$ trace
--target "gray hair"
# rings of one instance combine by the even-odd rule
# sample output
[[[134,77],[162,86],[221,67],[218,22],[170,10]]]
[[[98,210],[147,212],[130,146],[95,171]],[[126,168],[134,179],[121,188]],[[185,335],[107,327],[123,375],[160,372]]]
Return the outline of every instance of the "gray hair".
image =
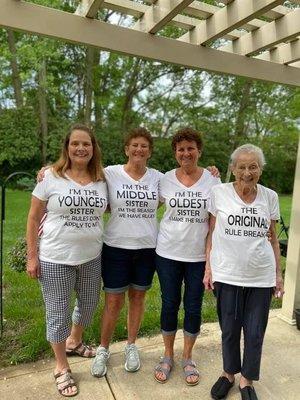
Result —
[[[263,169],[264,165],[266,164],[265,157],[262,150],[257,146],[248,143],[240,146],[234,150],[230,157],[230,165],[233,166],[237,163],[237,158],[243,153],[253,153],[257,157],[258,163],[260,168]]]

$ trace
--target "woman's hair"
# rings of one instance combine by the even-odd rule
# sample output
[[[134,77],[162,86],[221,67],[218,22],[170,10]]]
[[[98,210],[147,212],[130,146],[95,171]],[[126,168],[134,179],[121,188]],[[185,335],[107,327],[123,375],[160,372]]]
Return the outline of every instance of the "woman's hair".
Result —
[[[176,151],[176,147],[178,143],[184,140],[191,142],[193,141],[196,142],[196,143],[198,150],[202,151],[203,147],[203,142],[201,133],[191,128],[187,127],[179,130],[175,133],[172,139],[172,148],[174,152]]]
[[[147,129],[142,127],[138,127],[138,128],[133,129],[126,135],[125,140],[124,142],[125,146],[129,146],[131,140],[140,137],[142,137],[148,141],[150,150],[151,152],[153,148],[153,139],[150,133]]]
[[[234,167],[236,163],[239,156],[243,153],[253,153],[257,158],[259,166],[262,170],[266,163],[264,155],[262,149],[257,146],[248,143],[240,146],[234,150],[230,157],[230,164],[233,168]]]
[[[73,131],[78,130],[86,132],[89,136],[91,140],[93,149],[93,153],[92,157],[87,166],[87,168],[90,174],[91,178],[94,182],[101,180],[105,180],[104,172],[102,166],[101,153],[99,145],[93,132],[89,127],[83,124],[78,123],[71,126],[63,142],[63,146],[60,157],[53,165],[53,172],[61,177],[65,177],[65,173],[67,169],[71,167],[71,162],[68,150],[70,138]]]

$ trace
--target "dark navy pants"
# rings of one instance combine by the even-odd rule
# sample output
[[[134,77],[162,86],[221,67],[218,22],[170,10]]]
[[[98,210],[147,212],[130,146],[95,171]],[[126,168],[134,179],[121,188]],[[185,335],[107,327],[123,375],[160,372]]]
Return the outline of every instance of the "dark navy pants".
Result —
[[[201,312],[204,289],[203,281],[205,266],[205,262],[185,262],[168,259],[157,255],[156,262],[157,271],[160,283],[162,303],[161,318],[161,330],[164,335],[171,335],[176,333],[178,320],[178,311],[180,306],[182,286],[184,282],[183,307],[184,305],[184,334],[190,336],[196,336],[199,334],[201,322]]]
[[[267,324],[270,304],[273,288],[263,288],[243,287],[235,286],[219,282],[215,282],[215,293],[217,297],[217,308],[220,325],[222,332],[222,342],[223,368],[225,372],[232,374],[240,373],[246,378],[250,380],[258,380],[259,376],[262,350],[264,336]],[[242,329],[244,337],[244,346],[243,359],[241,363],[240,339]]]

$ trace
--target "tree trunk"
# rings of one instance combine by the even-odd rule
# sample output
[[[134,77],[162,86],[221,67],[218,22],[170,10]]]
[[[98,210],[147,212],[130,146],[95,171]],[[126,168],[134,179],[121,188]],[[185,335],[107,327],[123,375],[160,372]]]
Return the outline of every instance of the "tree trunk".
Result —
[[[93,70],[94,66],[95,52],[94,48],[90,47],[88,47],[86,53],[86,66],[85,87],[85,108],[84,119],[86,124],[90,126],[91,124],[92,111],[93,91]]]
[[[95,131],[101,131],[103,127],[104,115],[104,108],[102,104],[102,98],[105,98],[106,96],[109,74],[107,71],[104,76],[104,68],[101,67],[101,51],[94,49],[94,64],[93,77],[94,99],[94,105],[95,127]],[[115,11],[106,11],[103,17],[103,21],[107,22],[109,18]],[[109,66],[113,55],[110,51],[108,60],[106,62]]]
[[[103,126],[103,108],[101,102],[102,97],[103,93],[106,89],[106,83],[103,83],[104,77],[102,77],[102,73],[97,72],[102,69],[100,65],[101,61],[101,51],[97,50],[95,50],[94,64],[94,106],[95,126],[95,130],[100,132]],[[106,76],[106,80],[107,82],[107,78]]]
[[[246,128],[245,122],[247,114],[246,112],[250,102],[250,94],[251,88],[253,84],[252,81],[246,81],[242,89],[241,97],[240,99],[239,108],[236,120],[235,129],[233,137],[232,146],[232,153],[235,148],[239,146],[240,143],[246,132]],[[228,182],[230,181],[231,175],[230,160],[228,163],[226,177],[225,181]]]
[[[23,102],[22,87],[17,60],[17,52],[15,42],[15,36],[13,31],[9,29],[7,30],[8,40],[8,44],[11,55],[10,60],[10,64],[12,72],[12,82],[14,93],[16,106],[17,108],[21,108],[23,106]]]
[[[137,85],[139,77],[139,75],[141,60],[137,58],[135,58],[132,65],[131,70],[132,71],[126,91],[123,106],[121,121],[121,130],[124,134],[125,133],[127,132],[131,123],[131,118],[130,114],[132,110],[132,105],[133,99],[137,92]]]
[[[47,158],[47,149],[48,127],[48,123],[47,100],[47,93],[46,88],[47,84],[46,79],[46,60],[41,60],[41,66],[38,72],[38,101],[39,107],[40,129],[40,140],[41,146],[42,164],[46,166]]]

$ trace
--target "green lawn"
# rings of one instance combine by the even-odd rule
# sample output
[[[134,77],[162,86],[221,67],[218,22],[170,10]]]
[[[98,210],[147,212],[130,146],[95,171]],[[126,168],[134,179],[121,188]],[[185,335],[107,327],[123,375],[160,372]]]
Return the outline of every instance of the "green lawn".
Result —
[[[51,354],[48,343],[45,338],[44,309],[38,283],[28,278],[26,274],[13,271],[4,266],[4,314],[5,318],[3,338],[0,343],[0,366],[36,360],[37,359]],[[8,190],[6,201],[6,219],[4,229],[4,254],[12,246],[17,238],[24,235],[28,210],[30,202],[30,194],[26,192]],[[141,329],[141,335],[151,335],[159,332],[160,293],[157,278],[155,277],[153,286],[147,296],[145,315]],[[215,301],[211,293],[205,293],[203,309],[203,322],[216,321]],[[92,324],[86,331],[85,340],[90,343],[97,343],[99,334],[99,317],[103,303],[103,296],[101,296],[100,306]],[[124,309],[117,326],[114,339],[117,340],[126,338],[126,309]],[[291,196],[280,196],[281,210],[284,220],[288,225],[291,206]],[[278,299],[273,303],[273,307],[279,307],[281,303]],[[161,217],[163,210],[159,210],[159,218]],[[281,258],[284,268],[285,259]],[[182,311],[180,317],[180,325],[182,320]]]

